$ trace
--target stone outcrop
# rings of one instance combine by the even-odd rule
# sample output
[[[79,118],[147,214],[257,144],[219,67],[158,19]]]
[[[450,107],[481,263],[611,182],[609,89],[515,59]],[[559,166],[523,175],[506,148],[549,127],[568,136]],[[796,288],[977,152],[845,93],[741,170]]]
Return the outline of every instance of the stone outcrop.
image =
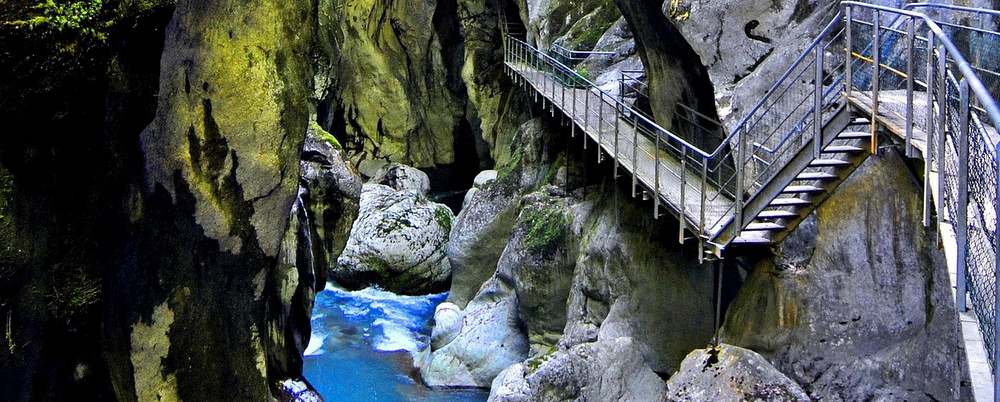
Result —
[[[734,346],[722,344],[717,347],[692,351],[681,364],[680,370],[668,380],[668,400],[685,401],[711,401],[728,402],[751,401],[787,401],[806,402],[810,400],[800,386],[773,367],[764,358],[752,351]]]
[[[348,165],[336,140],[316,124],[312,123],[309,128],[301,156],[300,168],[301,172],[300,185],[303,190],[300,194],[308,212],[308,224],[313,230],[313,251],[316,255],[316,265],[327,269],[334,266],[349,237],[351,228],[358,215],[362,183],[358,174]]]
[[[131,205],[136,232],[128,241],[105,287],[117,291],[106,295],[105,354],[118,400],[262,400],[276,395],[277,382],[301,377],[301,365],[287,361],[307,332],[286,308],[308,311],[310,300],[291,307],[286,303],[294,297],[308,297],[318,286],[312,266],[290,270],[281,248],[299,186],[299,158],[309,119],[308,100],[312,74],[308,59],[312,31],[300,28],[314,24],[313,8],[302,2],[265,1],[256,3],[179,1],[167,32],[161,61],[157,113],[140,138],[145,164],[145,190]]]
[[[397,191],[412,191],[422,195],[426,196],[430,190],[430,180],[426,173],[412,167],[396,163],[385,164],[375,172],[369,182],[387,186]]]
[[[921,226],[921,193],[900,157],[892,151],[870,159],[829,198],[804,225],[800,226],[784,243],[778,256],[757,263],[726,316],[723,341],[759,352],[785,374],[803,386],[812,398],[830,398],[839,400],[952,398],[960,371],[961,356],[953,306],[943,256],[936,248],[934,232]]]
[[[447,290],[451,273],[451,267],[445,252],[448,246],[448,237],[452,226],[453,214],[447,206],[431,202],[419,191],[403,190],[399,191],[381,184],[367,183],[362,188],[359,216],[354,223],[346,247],[330,277],[344,286],[353,289],[376,285],[393,292],[404,294],[424,294]]]
[[[679,29],[685,42],[689,44],[706,68],[715,89],[714,97],[718,106],[718,111],[724,122],[731,127],[756,105],[771,86],[787,69],[836,13],[838,3],[805,1],[791,2],[751,2],[723,0],[694,0],[679,2],[671,1],[663,2],[663,11]]]
[[[615,339],[577,345],[564,352],[541,356],[512,366],[499,375],[493,383],[489,402],[524,402],[533,401],[553,402],[571,400],[598,401],[654,401],[665,400],[667,386],[644,362],[640,347],[629,337],[620,337]]]

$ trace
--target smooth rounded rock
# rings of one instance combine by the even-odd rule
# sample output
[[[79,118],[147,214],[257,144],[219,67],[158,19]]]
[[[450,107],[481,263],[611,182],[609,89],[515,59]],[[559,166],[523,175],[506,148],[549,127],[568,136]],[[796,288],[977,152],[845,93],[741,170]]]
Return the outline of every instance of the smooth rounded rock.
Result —
[[[359,215],[352,228],[351,233],[343,253],[338,260],[338,266],[331,273],[331,277],[343,286],[354,289],[375,285],[396,293],[405,294],[425,294],[445,291],[450,283],[451,267],[445,252],[452,223],[453,214],[447,206],[431,202],[421,194],[411,191],[397,191],[384,185],[368,183],[362,187]]]
[[[415,191],[425,196],[430,191],[430,181],[427,174],[418,169],[406,165],[395,163],[390,163],[379,168],[370,179],[369,183],[381,184],[392,188],[399,191]]]

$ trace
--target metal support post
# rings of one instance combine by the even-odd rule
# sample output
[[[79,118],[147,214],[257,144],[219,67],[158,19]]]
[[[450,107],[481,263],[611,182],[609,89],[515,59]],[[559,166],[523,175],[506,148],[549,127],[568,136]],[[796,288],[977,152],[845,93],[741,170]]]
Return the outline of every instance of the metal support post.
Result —
[[[660,193],[660,164],[659,160],[660,148],[660,137],[658,133],[654,133],[655,138],[654,159],[654,219],[658,219],[659,215]]]
[[[906,107],[905,140],[905,155],[908,157],[913,157],[913,151],[912,140],[914,125],[914,97],[915,45],[915,18],[910,17],[908,22],[906,43],[907,51]]]
[[[678,240],[679,244],[684,244],[684,232],[686,224],[686,199],[685,194],[686,196],[687,151],[687,147],[683,147],[681,157],[680,188],[679,220]]]
[[[854,61],[852,46],[853,48],[852,36],[853,38],[853,30],[852,7],[849,5],[845,5],[845,14],[846,26],[845,30],[846,40],[845,79],[845,93],[847,97],[851,97],[851,92],[854,84],[853,79],[853,59]]]
[[[932,193],[930,177],[934,164],[935,147],[934,110],[933,102],[934,83],[934,35],[928,31],[927,41],[926,92],[926,121],[925,132],[926,136],[925,145],[926,146],[923,197],[923,226],[928,227],[931,223],[931,209]],[[939,172],[938,180],[943,180]]]
[[[871,141],[871,154],[876,154],[878,147],[877,137],[878,129],[879,102],[880,82],[881,58],[881,22],[879,10],[873,10],[873,40],[872,44],[873,54],[873,71],[871,85],[871,91],[872,107],[870,127]]]
[[[813,113],[814,123],[814,157],[818,159],[821,155],[823,144],[822,136],[823,126],[822,122],[823,118],[822,108],[823,94],[824,56],[824,50],[821,42],[816,48],[815,60],[814,107]]]
[[[637,117],[635,111],[631,111],[632,116],[633,138],[632,163],[632,197],[635,198],[636,196],[636,190],[638,185],[638,181],[637,177],[638,173],[637,158],[637,148],[638,126]]]
[[[938,118],[935,127],[937,129],[938,157],[937,161],[938,175],[938,189],[939,201],[942,213],[938,213],[938,225],[944,222],[944,211],[948,196],[945,191],[945,184],[946,176],[944,166],[944,162],[947,156],[946,140],[947,118],[948,91],[946,78],[947,70],[946,66],[947,58],[944,46],[942,45],[937,47],[938,57],[937,78],[938,88],[936,96],[938,100]]]
[[[968,244],[968,197],[969,191],[968,186],[969,126],[970,118],[969,87],[967,81],[963,78],[960,84],[959,132],[959,139],[957,147],[958,158],[957,209],[955,218],[956,224],[955,228],[957,248],[956,291],[956,306],[959,311],[965,311],[967,287],[966,281]]]

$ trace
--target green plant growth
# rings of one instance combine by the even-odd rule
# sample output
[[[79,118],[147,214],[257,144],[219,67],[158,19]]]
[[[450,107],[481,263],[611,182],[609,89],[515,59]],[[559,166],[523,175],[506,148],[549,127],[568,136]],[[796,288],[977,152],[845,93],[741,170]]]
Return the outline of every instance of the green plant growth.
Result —
[[[523,242],[526,248],[534,252],[540,252],[552,249],[557,243],[565,238],[568,233],[569,219],[563,210],[557,207],[551,206],[528,206],[522,213],[522,222],[525,222],[528,226]]]
[[[335,136],[325,130],[315,121],[310,121],[310,129],[314,131],[318,138],[328,143],[336,149],[342,150],[343,148],[339,141]]]
[[[448,207],[440,206],[435,209],[434,213],[434,217],[439,226],[443,228],[445,231],[450,232],[452,225],[452,213],[446,208]]]

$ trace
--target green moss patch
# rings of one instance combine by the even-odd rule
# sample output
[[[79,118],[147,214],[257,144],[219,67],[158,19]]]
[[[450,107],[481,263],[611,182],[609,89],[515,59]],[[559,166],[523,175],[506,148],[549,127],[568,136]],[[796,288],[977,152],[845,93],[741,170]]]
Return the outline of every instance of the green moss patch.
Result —
[[[528,206],[522,213],[522,222],[526,223],[528,226],[523,242],[524,246],[529,250],[533,252],[542,252],[553,248],[568,235],[569,218],[561,208],[556,207]]]
[[[452,225],[452,213],[446,208],[448,207],[440,206],[435,209],[434,213],[434,217],[440,227],[441,227],[446,231],[450,232]]]
[[[322,140],[328,143],[332,146],[337,149],[344,149],[338,139],[330,133],[323,129],[317,122],[311,120],[309,129],[314,131],[317,137]]]

